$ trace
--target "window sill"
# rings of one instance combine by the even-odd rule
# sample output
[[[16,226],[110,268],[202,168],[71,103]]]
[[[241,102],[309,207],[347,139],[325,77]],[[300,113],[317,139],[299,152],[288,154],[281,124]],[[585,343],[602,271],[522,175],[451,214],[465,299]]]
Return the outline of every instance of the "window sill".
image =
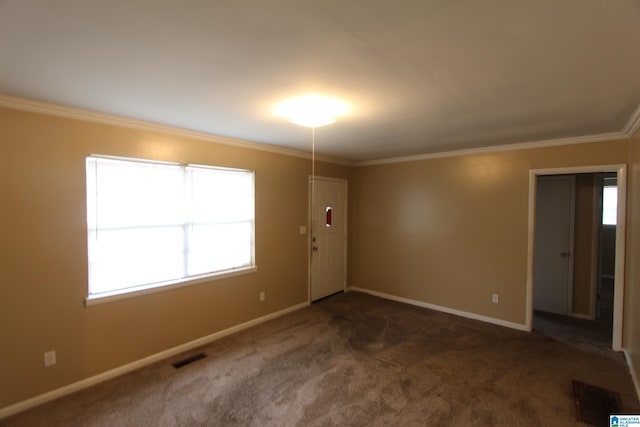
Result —
[[[257,265],[228,271],[218,272],[164,283],[161,285],[150,285],[104,293],[87,297],[85,301],[85,306],[88,307],[125,299],[161,292],[213,281],[225,279],[232,277],[255,273],[258,269]]]

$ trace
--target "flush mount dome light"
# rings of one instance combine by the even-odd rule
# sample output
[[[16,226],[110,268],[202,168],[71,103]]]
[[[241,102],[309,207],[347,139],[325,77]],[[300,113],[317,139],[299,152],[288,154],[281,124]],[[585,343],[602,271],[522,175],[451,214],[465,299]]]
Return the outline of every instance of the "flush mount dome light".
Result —
[[[313,128],[327,125],[335,122],[338,117],[345,115],[349,113],[349,108],[347,104],[340,100],[319,95],[305,95],[300,97],[289,99],[282,102],[276,106],[275,112],[278,116],[286,118],[292,123],[299,125]]]

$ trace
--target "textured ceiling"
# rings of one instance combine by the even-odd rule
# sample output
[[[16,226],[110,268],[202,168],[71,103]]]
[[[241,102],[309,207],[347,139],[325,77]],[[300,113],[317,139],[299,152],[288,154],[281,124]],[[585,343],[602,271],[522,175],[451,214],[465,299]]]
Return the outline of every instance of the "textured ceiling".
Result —
[[[207,133],[308,151],[311,131],[288,123],[272,114],[273,105],[286,98],[312,92],[339,97],[352,104],[353,113],[332,125],[318,129],[317,151],[352,161],[359,161],[622,131],[640,103],[640,0],[442,0],[436,1],[414,0],[229,0],[225,1],[91,0],[0,0],[0,93],[152,122]]]

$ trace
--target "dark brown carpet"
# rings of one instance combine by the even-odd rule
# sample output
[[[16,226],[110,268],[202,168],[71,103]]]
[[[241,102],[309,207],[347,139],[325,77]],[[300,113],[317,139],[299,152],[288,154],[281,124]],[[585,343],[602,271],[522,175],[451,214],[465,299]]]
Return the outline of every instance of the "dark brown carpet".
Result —
[[[33,409],[0,423],[6,426],[256,426],[274,425],[441,426],[447,425],[512,426],[581,425],[576,419],[572,379],[619,392],[624,410],[632,413],[640,410],[628,370],[621,355],[612,353],[610,357],[588,352],[534,333],[526,333],[356,293],[347,293],[330,298],[317,304],[220,340],[204,347]],[[171,364],[201,352],[208,356],[176,370]]]
[[[597,352],[604,355],[611,354],[616,354],[611,352],[612,330],[612,325],[602,321],[598,321],[582,319],[539,311],[535,311],[533,319],[535,330],[553,339],[567,343],[577,347],[583,350]]]

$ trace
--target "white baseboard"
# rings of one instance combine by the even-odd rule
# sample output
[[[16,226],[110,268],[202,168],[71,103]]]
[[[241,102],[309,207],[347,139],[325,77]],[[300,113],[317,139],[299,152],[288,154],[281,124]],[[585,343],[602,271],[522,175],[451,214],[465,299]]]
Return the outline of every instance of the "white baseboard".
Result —
[[[100,383],[106,381],[184,352],[207,344],[224,337],[249,328],[308,306],[310,302],[305,302],[231,327],[177,346],[99,374],[42,394],[0,409],[0,420],[31,408]]]
[[[355,287],[349,287],[346,291],[356,291],[395,301],[435,310],[468,318],[482,321],[514,329],[525,331],[529,331],[526,325],[502,320],[450,308],[427,303],[420,301],[401,297],[376,291]],[[629,368],[638,399],[640,400],[640,385],[638,376],[635,368],[640,368],[634,365],[632,357],[627,349],[623,349],[627,364]],[[574,316],[578,317],[582,315]],[[587,315],[585,318],[589,318]]]
[[[638,377],[636,374],[636,369],[634,368],[640,368],[640,367],[638,367],[634,366],[633,360],[628,350],[627,349],[623,349],[624,354],[631,374],[632,379],[635,389],[637,397],[640,401],[640,386]]]
[[[490,317],[437,305],[423,302],[418,300],[410,299],[397,296],[367,289],[355,287],[351,287],[347,290],[360,292],[387,299],[408,304],[430,309],[443,312],[450,314],[494,324],[501,326],[524,331],[529,331],[526,325],[507,321]]]

